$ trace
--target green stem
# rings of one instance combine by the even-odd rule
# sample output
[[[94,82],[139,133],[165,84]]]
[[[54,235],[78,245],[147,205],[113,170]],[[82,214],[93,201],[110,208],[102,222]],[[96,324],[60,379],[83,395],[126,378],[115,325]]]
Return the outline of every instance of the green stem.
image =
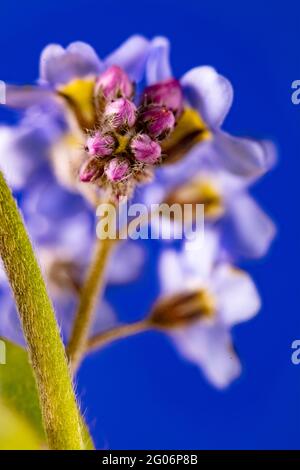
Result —
[[[87,346],[87,350],[92,350],[100,348],[105,346],[116,340],[121,339],[140,333],[149,329],[152,327],[148,319],[146,319],[137,322],[123,325],[117,327],[107,331],[105,331],[89,339]]]
[[[86,349],[86,345],[89,333],[94,317],[96,306],[101,296],[104,286],[104,278],[105,270],[110,253],[115,241],[108,238],[97,240],[92,258],[92,262],[88,270],[85,283],[82,288],[77,311],[69,344],[67,348],[67,354],[69,358],[73,372],[77,369],[82,359]]]
[[[83,443],[80,420],[81,420],[74,393],[64,349],[60,336],[52,305],[47,294],[46,287],[29,238],[16,204],[2,174],[0,173],[0,253],[15,299],[28,348],[30,358],[36,379],[45,430],[50,448],[60,450],[79,450],[83,448]]]

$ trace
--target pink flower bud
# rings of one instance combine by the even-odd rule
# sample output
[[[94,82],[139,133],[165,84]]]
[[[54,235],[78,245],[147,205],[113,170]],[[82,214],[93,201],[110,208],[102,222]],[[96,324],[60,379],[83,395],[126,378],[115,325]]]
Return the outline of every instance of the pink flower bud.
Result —
[[[159,144],[151,139],[148,135],[144,134],[139,134],[132,140],[130,146],[133,153],[136,159],[137,160],[143,163],[149,164],[153,164],[160,158],[161,154],[161,148]]]
[[[175,123],[175,118],[173,113],[165,107],[153,106],[148,108],[140,114],[139,122],[146,125],[146,128],[151,137],[156,138],[164,138],[173,130]]]
[[[154,105],[164,106],[172,111],[177,115],[182,111],[183,105],[183,95],[181,87],[179,81],[175,79],[167,79],[167,80],[160,82],[145,88],[141,100],[143,105],[156,104]]]
[[[104,170],[103,163],[96,157],[91,157],[83,164],[80,170],[79,175],[80,181],[85,182],[92,182],[99,178],[103,175]]]
[[[126,159],[119,157],[115,157],[109,162],[105,169],[105,173],[107,177],[110,181],[115,182],[122,180],[126,175],[128,173],[129,167],[129,163]]]
[[[106,156],[111,155],[115,147],[115,141],[113,137],[109,135],[102,135],[100,132],[96,132],[95,134],[88,137],[86,144],[87,151],[91,156],[95,156],[95,155],[103,157]]]
[[[101,91],[107,100],[111,100],[120,97],[130,98],[133,94],[134,89],[132,83],[126,73],[119,67],[115,65],[113,65],[110,67],[97,78],[95,91],[97,95]]]
[[[105,108],[104,114],[106,118],[110,121],[111,126],[115,128],[115,129],[119,129],[126,126],[133,127],[136,121],[136,113],[137,109],[133,102],[123,98],[120,98],[107,104]]]

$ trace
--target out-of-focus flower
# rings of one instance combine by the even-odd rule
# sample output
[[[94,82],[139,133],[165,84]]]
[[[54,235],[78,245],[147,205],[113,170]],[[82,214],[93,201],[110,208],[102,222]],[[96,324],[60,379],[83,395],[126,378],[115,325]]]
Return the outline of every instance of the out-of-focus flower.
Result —
[[[241,372],[241,366],[232,344],[230,333],[232,326],[244,321],[248,320],[257,314],[260,308],[260,298],[255,286],[249,275],[218,259],[219,255],[218,239],[215,233],[207,231],[203,245],[199,245],[198,250],[194,252],[199,241],[195,239],[195,246],[179,253],[172,250],[167,250],[163,252],[160,263],[160,274],[162,290],[162,296],[154,306],[152,313],[151,320],[155,327],[167,333],[173,341],[180,354],[187,359],[199,366],[209,381],[217,387],[222,388],[230,384]]]
[[[103,175],[104,171],[104,166],[103,162],[96,157],[91,157],[81,166],[79,174],[80,180],[83,182],[91,182],[95,181],[101,177]]]
[[[175,119],[174,115],[172,111],[165,107],[159,106],[152,106],[140,114],[140,121],[143,126],[145,126],[151,137],[159,139],[163,138],[167,136],[171,133],[174,128],[175,124]]]

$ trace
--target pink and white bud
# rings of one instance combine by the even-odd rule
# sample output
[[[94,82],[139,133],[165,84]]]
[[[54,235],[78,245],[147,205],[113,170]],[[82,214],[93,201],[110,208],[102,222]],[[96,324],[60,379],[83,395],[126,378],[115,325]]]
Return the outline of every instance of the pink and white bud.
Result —
[[[128,161],[125,159],[120,157],[116,157],[109,161],[109,162],[105,169],[105,173],[108,179],[113,182],[117,182],[123,179],[127,174],[130,166]]]
[[[94,156],[98,156],[103,157],[111,155],[114,149],[116,144],[114,138],[109,135],[103,135],[99,132],[97,132],[93,135],[89,136],[86,142],[86,148],[89,155]]]
[[[95,90],[96,95],[101,91],[106,100],[109,100],[115,99],[121,97],[129,98],[133,96],[134,89],[133,85],[126,73],[119,67],[115,65],[113,65],[110,67],[97,78]]]
[[[101,161],[96,157],[90,157],[82,166],[80,170],[79,175],[80,181],[85,182],[93,182],[102,176],[104,171],[104,167]]]
[[[130,146],[133,153],[136,159],[140,162],[147,164],[153,164],[157,162],[161,155],[161,148],[158,142],[152,140],[148,135],[144,134],[139,134],[132,140]]]
[[[165,107],[157,106],[152,106],[142,112],[139,119],[140,123],[145,125],[148,132],[153,138],[165,138],[173,129],[175,125],[175,118],[173,112],[169,110]]]
[[[183,108],[183,94],[181,86],[178,80],[174,79],[168,79],[166,80],[147,87],[144,89],[141,100],[142,104],[146,105],[153,104],[165,107],[174,112],[175,115],[179,115]]]
[[[118,129],[125,127],[133,127],[136,121],[136,115],[137,109],[135,105],[132,101],[122,98],[120,98],[107,104],[104,111],[104,115],[110,123],[113,128]]]

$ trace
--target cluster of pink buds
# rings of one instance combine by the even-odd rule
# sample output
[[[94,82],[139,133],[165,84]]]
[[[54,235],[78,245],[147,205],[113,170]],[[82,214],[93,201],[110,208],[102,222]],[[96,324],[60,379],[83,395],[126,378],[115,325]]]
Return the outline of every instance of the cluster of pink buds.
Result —
[[[182,92],[179,82],[173,78],[145,88],[138,103],[134,102],[134,85],[124,71],[117,66],[111,66],[97,78],[95,85],[95,103],[102,104],[96,108],[97,117],[95,129],[87,136],[85,149],[89,157],[80,170],[80,179],[84,182],[93,182],[104,188],[109,188],[114,197],[128,196],[136,184],[149,180],[149,170],[162,160],[161,142],[170,135],[183,108],[183,99]]]

